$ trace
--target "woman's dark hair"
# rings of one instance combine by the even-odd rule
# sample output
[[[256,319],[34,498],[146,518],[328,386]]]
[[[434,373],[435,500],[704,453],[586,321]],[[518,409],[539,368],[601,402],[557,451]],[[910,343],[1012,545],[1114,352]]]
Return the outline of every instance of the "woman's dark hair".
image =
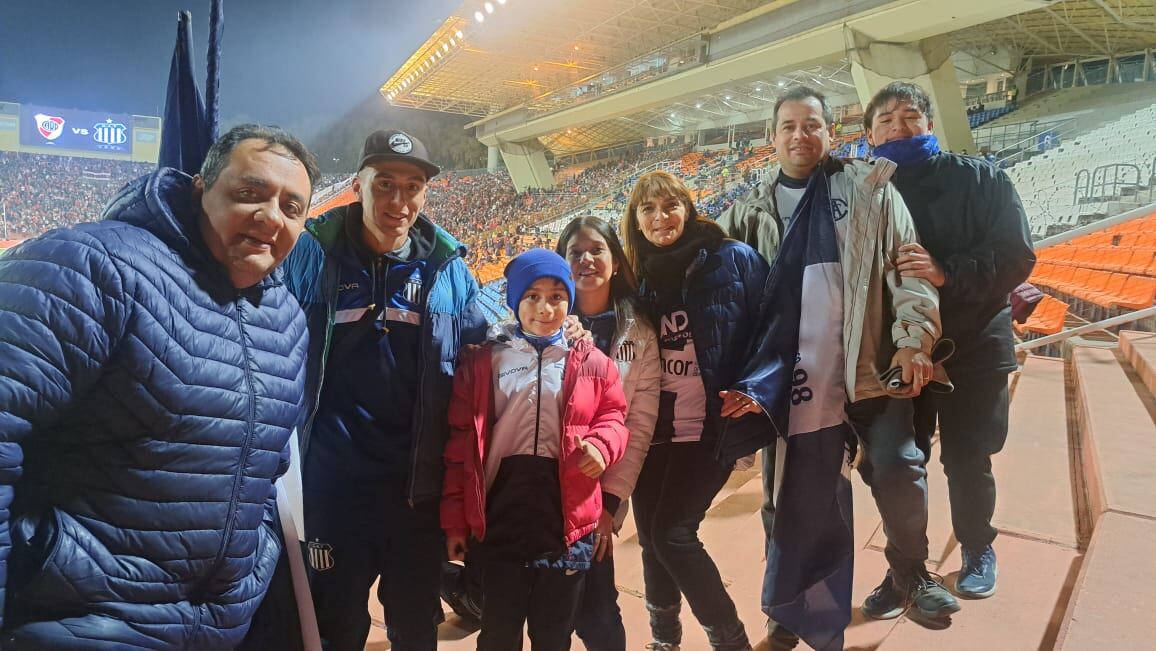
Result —
[[[588,228],[599,234],[605,241],[610,250],[613,261],[617,266],[617,271],[610,279],[610,299],[615,311],[618,335],[625,330],[626,321],[631,318],[642,318],[642,313],[639,309],[639,282],[627,258],[621,242],[614,230],[605,220],[591,215],[574,218],[564,227],[558,238],[556,252],[569,262],[567,250],[571,241],[581,228]]]
[[[642,203],[656,199],[672,198],[680,202],[686,210],[688,222],[695,221],[698,225],[724,233],[716,222],[698,213],[688,189],[681,180],[669,173],[661,170],[656,170],[644,174],[637,180],[624,213],[620,229],[623,234],[625,255],[636,276],[642,272],[642,261],[640,253],[645,239],[641,232],[637,212]]]

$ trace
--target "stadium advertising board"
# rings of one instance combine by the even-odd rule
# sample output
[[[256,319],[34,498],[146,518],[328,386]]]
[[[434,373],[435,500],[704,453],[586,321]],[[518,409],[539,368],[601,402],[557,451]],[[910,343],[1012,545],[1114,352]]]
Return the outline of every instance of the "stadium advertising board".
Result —
[[[66,109],[56,109],[25,104],[21,108],[20,131],[20,141],[23,146],[31,147],[127,154],[132,152],[132,120],[130,115]]]

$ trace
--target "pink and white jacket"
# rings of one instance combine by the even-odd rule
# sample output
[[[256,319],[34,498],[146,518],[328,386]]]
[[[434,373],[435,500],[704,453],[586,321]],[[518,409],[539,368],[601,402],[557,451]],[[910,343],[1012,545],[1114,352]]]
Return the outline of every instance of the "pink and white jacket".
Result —
[[[588,442],[598,449],[609,467],[621,459],[627,448],[629,433],[625,425],[626,402],[616,364],[588,342],[583,340],[569,348],[562,377],[561,430],[550,434],[561,437],[557,445],[565,541],[568,546],[595,529],[602,510],[601,481],[584,476],[577,466],[582,442]],[[494,446],[491,438],[496,420],[494,388],[496,375],[504,369],[494,368],[494,343],[490,342],[479,349],[463,353],[454,376],[454,390],[449,412],[450,436],[444,454],[446,470],[441,506],[441,525],[448,535],[468,535],[484,541],[486,530],[486,463],[488,454]]]

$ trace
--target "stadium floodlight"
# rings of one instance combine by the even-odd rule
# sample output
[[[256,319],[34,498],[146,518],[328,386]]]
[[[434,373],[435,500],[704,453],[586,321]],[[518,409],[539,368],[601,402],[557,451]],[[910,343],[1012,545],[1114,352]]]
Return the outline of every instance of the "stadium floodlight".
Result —
[[[475,11],[474,15],[475,19],[478,23],[483,23],[485,19],[485,15],[480,11]]]
[[[458,39],[462,39],[464,35],[462,31],[458,29],[455,33],[455,35]]]
[[[443,52],[448,52],[450,47],[448,43],[443,43],[443,47],[442,48]]]
[[[728,101],[732,99],[731,95],[727,95],[723,98]]]
[[[500,5],[505,5],[507,0],[497,0]]]
[[[490,2],[486,1],[483,6],[486,12],[486,13],[491,14],[494,12],[494,5]]]
[[[698,102],[695,104],[695,108],[697,109],[701,109],[702,107],[702,102]]]
[[[777,84],[780,88],[784,87],[786,84],[786,82],[782,80],[779,80]]]
[[[457,43],[456,41],[452,36],[450,39],[450,45],[456,47]]]

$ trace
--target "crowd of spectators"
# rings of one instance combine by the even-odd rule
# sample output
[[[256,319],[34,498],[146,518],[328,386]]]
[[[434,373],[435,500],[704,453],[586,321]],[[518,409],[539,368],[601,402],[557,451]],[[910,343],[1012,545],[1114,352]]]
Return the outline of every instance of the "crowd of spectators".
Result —
[[[461,239],[471,249],[471,266],[476,269],[499,269],[506,259],[531,246],[552,247],[552,236],[541,233],[535,226],[552,216],[600,199],[608,210],[624,204],[638,171],[664,159],[676,166],[685,149],[645,149],[627,157],[560,171],[556,189],[516,191],[507,172],[460,174],[448,170],[430,183],[427,210],[436,221]],[[127,181],[149,172],[153,166],[142,163],[5,152],[0,152],[0,210],[12,238],[32,237],[52,229],[99,218],[106,201]],[[727,153],[710,153],[694,156],[701,163],[687,183],[696,190],[700,211],[714,217],[748,189],[749,183],[729,184],[718,168],[734,165],[748,149]],[[342,184],[349,179],[349,174],[326,174],[318,188]]]
[[[0,152],[0,217],[4,220],[9,236],[14,239],[38,235],[52,229],[98,219],[107,200],[128,181],[151,170],[153,165],[133,162],[6,152]]]

